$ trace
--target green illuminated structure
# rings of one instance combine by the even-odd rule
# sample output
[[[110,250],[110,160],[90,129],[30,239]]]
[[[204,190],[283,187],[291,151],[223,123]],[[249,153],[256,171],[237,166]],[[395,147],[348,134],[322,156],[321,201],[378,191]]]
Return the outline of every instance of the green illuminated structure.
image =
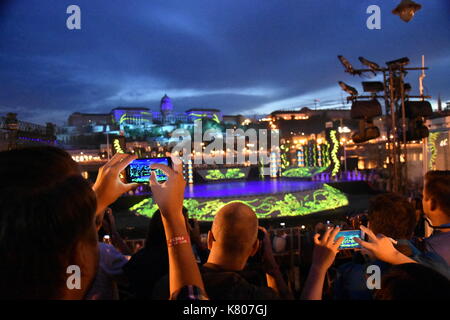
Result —
[[[430,170],[434,170],[437,154],[437,147],[436,143],[439,136],[439,132],[431,132],[429,133],[428,142],[428,149],[431,154],[429,158],[429,162],[428,166]]]
[[[337,155],[339,148],[339,142],[336,136],[337,132],[336,130],[331,130],[330,133],[330,137],[333,144],[333,147],[331,151],[331,156],[333,167],[332,171],[331,176],[337,176],[335,175],[339,172],[340,166],[340,162],[337,156]]]
[[[117,153],[124,154],[125,152],[122,148],[120,144],[120,143],[119,139],[114,139],[113,142],[113,146],[115,153]]]
[[[210,117],[208,114],[191,113],[190,116],[196,118],[195,121],[199,120],[206,119],[210,118],[213,121],[219,124],[220,124],[220,120],[216,114],[213,114],[211,118]]]
[[[230,168],[225,171],[225,173],[218,169],[211,170],[207,170],[207,175],[204,177],[208,180],[212,180],[233,179],[240,179],[246,177],[246,175],[241,169],[237,168]]]
[[[282,169],[286,169],[289,165],[288,157],[287,156],[289,152],[289,146],[285,144],[282,144],[280,147],[281,152],[280,153],[281,167]]]
[[[328,141],[324,141],[326,142],[322,145],[323,150],[322,152],[324,164],[324,166],[328,167],[330,164],[329,148],[329,144]]]
[[[133,117],[134,116],[130,116],[126,113],[122,115],[119,120],[119,124],[121,125],[125,122],[130,121],[136,121],[145,122],[149,123],[150,121],[149,119]],[[140,114],[145,115],[152,115],[148,112],[143,112]]]
[[[184,206],[188,209],[190,217],[195,218],[201,221],[212,221],[217,211],[223,206],[233,202],[241,202],[251,207],[255,212],[258,218],[262,219],[267,218],[300,216],[322,211],[333,209],[348,205],[348,199],[341,191],[326,184],[324,184],[322,188],[315,190],[304,191],[292,193],[269,195],[262,195],[258,196],[223,200],[219,199],[212,200],[208,198],[188,199],[184,199]],[[158,208],[152,199],[146,199],[128,209],[132,212],[149,217],[151,217]]]
[[[299,167],[287,169],[286,171],[282,172],[281,176],[283,177],[296,178],[309,178],[317,174],[324,172],[328,167],[329,166],[325,166],[323,167]]]

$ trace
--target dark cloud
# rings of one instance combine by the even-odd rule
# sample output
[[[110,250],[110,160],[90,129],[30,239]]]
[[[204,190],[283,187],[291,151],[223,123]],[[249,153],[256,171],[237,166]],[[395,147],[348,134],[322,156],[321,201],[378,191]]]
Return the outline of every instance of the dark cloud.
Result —
[[[425,54],[430,70],[426,79],[426,84],[430,94],[450,100],[449,59],[450,13],[448,1],[438,0],[419,1],[424,6],[409,24],[390,13],[395,4],[380,0],[346,1],[251,0],[243,1],[218,0],[213,2],[206,0],[136,0],[128,2],[120,0],[73,1],[51,0],[16,0],[1,2],[0,12],[0,113],[20,109],[20,117],[42,122],[49,120],[62,123],[72,111],[105,112],[118,105],[145,105],[154,108],[158,107],[159,97],[166,93],[172,97],[176,108],[182,110],[196,106],[221,108],[226,113],[242,113],[260,108],[262,113],[278,107],[293,107],[301,105],[313,105],[316,98],[321,100],[321,106],[331,106],[341,103],[341,94],[336,83],[339,79],[357,86],[360,79],[352,78],[343,71],[335,55],[342,54],[356,65],[360,55],[380,63],[407,55],[415,65],[419,65],[421,55]],[[65,27],[66,9],[69,4],[78,4],[82,11],[82,30],[70,31]],[[368,30],[366,26],[366,8],[373,4],[381,5],[382,13],[382,30]],[[416,75],[411,75],[413,88],[417,88]]]

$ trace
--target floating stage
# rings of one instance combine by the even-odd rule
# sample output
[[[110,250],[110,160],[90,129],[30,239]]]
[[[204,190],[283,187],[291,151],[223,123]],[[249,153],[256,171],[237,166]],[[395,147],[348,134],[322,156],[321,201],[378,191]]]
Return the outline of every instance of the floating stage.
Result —
[[[247,204],[255,211],[259,219],[265,219],[285,217],[294,217],[307,215],[313,213],[340,208],[349,204],[347,196],[340,190],[326,183],[322,182],[287,179],[267,179],[263,180],[226,181],[200,184],[191,184],[186,186],[184,205],[188,210],[190,218],[194,218],[200,221],[212,221],[217,210],[229,203],[238,201]],[[127,208],[131,213],[151,217],[158,208],[150,197],[142,197],[138,202]]]

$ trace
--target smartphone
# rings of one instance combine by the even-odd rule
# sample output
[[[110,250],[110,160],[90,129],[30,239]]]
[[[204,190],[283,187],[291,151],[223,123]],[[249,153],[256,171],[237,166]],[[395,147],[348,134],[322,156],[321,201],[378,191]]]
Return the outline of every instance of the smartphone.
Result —
[[[353,239],[356,238],[362,239],[363,237],[363,232],[360,230],[346,230],[344,231],[340,231],[336,236],[335,240],[336,240],[341,237],[344,237],[344,241],[341,244],[338,249],[340,250],[353,249],[361,248],[361,246]]]
[[[150,169],[151,164],[163,164],[170,167],[172,166],[171,158],[167,157],[161,157],[159,158],[141,158],[137,159],[132,162],[127,166],[126,171],[127,183],[147,183],[149,180],[152,171],[155,171],[156,175],[156,180],[159,182],[163,182],[167,180],[167,177],[163,171],[159,169]]]

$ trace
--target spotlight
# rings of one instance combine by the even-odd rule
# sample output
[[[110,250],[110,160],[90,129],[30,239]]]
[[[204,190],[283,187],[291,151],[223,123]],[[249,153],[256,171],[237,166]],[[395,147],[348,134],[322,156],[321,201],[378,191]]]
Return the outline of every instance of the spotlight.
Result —
[[[356,75],[356,74],[360,75],[362,73],[359,71],[355,70],[348,60],[341,55],[338,55],[338,58],[343,65],[345,69],[345,71],[351,74],[352,75]]]
[[[382,82],[372,81],[365,81],[367,82],[362,82],[362,84],[364,92],[368,92],[375,93],[382,91],[384,91],[384,85]]]
[[[376,71],[379,71],[380,69],[379,65],[374,62],[368,60],[363,57],[360,57],[358,58],[362,64],[368,66],[372,71],[374,75],[376,75]]]
[[[405,57],[399,59],[386,62],[386,65],[389,67],[398,68],[405,65],[409,64],[410,61],[409,58]]]
[[[432,107],[429,101],[406,101],[405,104],[405,113],[406,117],[410,118],[424,117],[428,117],[432,115],[433,111],[432,112]]]
[[[408,83],[404,83],[404,91],[407,93],[411,91],[411,89],[412,89],[410,84]]]
[[[426,101],[405,101],[405,114],[408,119],[408,126],[406,134],[406,141],[416,141],[428,137],[429,133],[428,128],[424,124],[424,117],[428,117],[432,115],[433,111],[430,102]],[[403,140],[403,133],[400,129],[399,135],[401,140]]]
[[[414,16],[417,11],[421,9],[421,5],[416,3],[411,0],[402,0],[400,4],[391,12],[396,15],[397,15],[405,22],[409,22]]]
[[[353,97],[358,95],[358,92],[355,88],[348,85],[341,81],[338,81],[339,84],[342,89],[343,90],[348,93]]]
[[[429,136],[429,132],[428,128],[424,125],[424,120],[419,118],[420,119],[415,119],[409,120],[408,126],[406,134],[406,141],[418,141]],[[401,140],[403,140],[403,134],[400,127],[399,134],[400,141]]]
[[[354,101],[351,107],[351,118],[354,119],[371,119],[382,115],[382,109],[380,103],[375,99],[371,99],[373,100]]]
[[[373,125],[373,118],[383,115],[382,114],[381,106],[377,99],[371,99],[373,100],[358,101],[354,101],[351,108],[351,119],[359,119],[359,131],[355,132],[352,136],[352,140],[356,143],[361,143],[376,138],[380,136],[379,128]]]
[[[362,143],[379,137],[380,136],[380,132],[378,128],[379,127],[374,126],[372,121],[359,120],[359,131],[354,133],[352,136],[352,139],[354,143]]]

